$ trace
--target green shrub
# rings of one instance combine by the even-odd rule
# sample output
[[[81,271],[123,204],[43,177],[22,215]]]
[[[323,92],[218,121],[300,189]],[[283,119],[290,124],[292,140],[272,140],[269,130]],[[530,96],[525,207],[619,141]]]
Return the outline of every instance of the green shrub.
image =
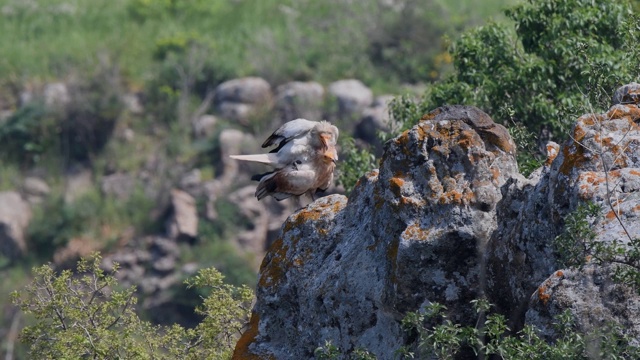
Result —
[[[563,232],[554,239],[553,245],[561,266],[568,267],[580,267],[590,262],[600,265],[613,265],[613,278],[616,282],[627,285],[634,289],[640,294],[640,239],[629,238],[626,242],[615,239],[607,242],[596,238],[597,234],[593,229],[594,225],[599,219],[602,209],[599,205],[590,202],[585,204],[581,204],[571,213],[564,218],[565,223]],[[615,219],[625,226],[620,219]]]
[[[342,155],[343,153],[345,159],[339,162],[339,168],[336,183],[339,185],[343,186],[347,194],[351,192],[360,178],[367,172],[375,168],[376,167],[375,156],[367,149],[358,149],[355,144],[355,141],[352,137],[343,135],[339,139]]]
[[[573,113],[597,110],[607,107],[614,88],[638,78],[638,70],[633,59],[637,57],[637,44],[639,33],[635,30],[637,22],[631,13],[628,2],[623,1],[615,2],[600,0],[552,0],[536,1],[531,0],[506,11],[507,16],[515,22],[515,33],[508,25],[492,23],[466,33],[451,46],[455,69],[453,76],[432,89],[429,99],[430,107],[445,104],[465,104],[478,106],[500,123],[507,125],[511,119],[525,126],[536,135],[542,126],[547,126],[556,133],[565,133],[574,118]],[[505,103],[513,113],[503,111]]]
[[[21,165],[29,165],[37,163],[44,159],[48,161],[61,159],[65,162],[85,161],[90,160],[101,151],[110,138],[113,129],[122,109],[120,97],[121,90],[118,75],[113,69],[101,68],[92,73],[82,82],[70,85],[71,102],[60,107],[48,107],[40,99],[36,99],[17,110],[6,122],[0,123],[0,154]]]
[[[141,188],[136,188],[128,199],[123,200],[110,196],[101,194],[97,189],[92,189],[71,203],[66,202],[61,195],[52,195],[39,207],[35,209],[34,216],[27,230],[27,237],[30,244],[39,258],[50,260],[56,249],[65,246],[68,241],[75,237],[86,237],[96,240],[101,247],[106,247],[113,244],[125,229],[132,226],[139,232],[152,231],[154,224],[149,214],[155,205],[153,201],[145,196]]]
[[[113,359],[230,359],[237,336],[247,322],[253,293],[246,287],[236,287],[224,284],[222,275],[214,268],[202,270],[193,278],[185,282],[188,287],[210,288],[210,292],[196,311],[204,320],[193,329],[185,329],[178,325],[167,327],[155,326],[140,319],[135,312],[136,299],[135,288],[120,290],[115,277],[101,269],[101,257],[97,254],[91,258],[78,261],[77,274],[68,269],[57,274],[48,264],[34,269],[34,280],[23,290],[12,293],[13,302],[25,313],[32,314],[35,322],[23,329],[20,339],[29,347],[29,357],[35,359],[78,359],[82,358]]]
[[[640,354],[640,348],[632,345],[633,339],[621,335],[620,329],[612,325],[597,329],[587,334],[581,334],[575,331],[573,317],[568,310],[556,317],[556,329],[559,335],[555,341],[549,342],[541,337],[535,327],[528,325],[516,334],[511,335],[506,323],[506,318],[502,314],[489,313],[491,306],[486,300],[476,300],[471,302],[478,314],[478,326],[464,326],[454,323],[443,314],[444,306],[433,302],[422,311],[408,313],[402,322],[404,329],[416,337],[416,343],[400,349],[399,354],[404,354],[405,358],[428,358],[434,356],[439,359],[453,359],[465,351],[479,358],[492,358],[520,360],[529,359],[585,360],[595,358],[628,359],[637,359]]]
[[[583,266],[593,254],[596,234],[593,229],[594,223],[601,211],[601,207],[594,203],[580,204],[576,210],[569,214],[564,219],[564,229],[562,233],[555,238],[553,243],[554,249],[558,255],[561,267]]]
[[[40,102],[32,102],[27,105],[22,107],[8,118],[5,122],[0,123],[0,152],[4,159],[10,159],[20,164],[27,163],[34,163],[39,161],[42,154],[52,150],[58,150],[58,139],[59,131],[56,127],[57,119],[46,111],[44,104]]]

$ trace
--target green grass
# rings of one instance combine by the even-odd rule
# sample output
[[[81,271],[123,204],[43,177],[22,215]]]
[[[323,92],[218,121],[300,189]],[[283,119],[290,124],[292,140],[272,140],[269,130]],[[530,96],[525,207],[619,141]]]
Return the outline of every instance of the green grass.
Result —
[[[0,79],[55,79],[87,71],[106,59],[118,63],[131,85],[137,88],[153,75],[153,53],[159,40],[186,34],[194,35],[210,46],[212,58],[233,75],[259,74],[277,82],[298,78],[313,78],[324,82],[356,75],[368,82],[384,84],[379,78],[394,78],[383,69],[376,68],[369,59],[367,31],[396,20],[381,16],[382,11],[374,0],[355,1],[350,4],[337,0],[320,2],[285,0],[237,1],[107,0],[35,0],[27,2],[20,0],[0,0],[0,48],[4,49],[0,61]],[[443,14],[425,12],[421,23],[436,22],[442,15],[451,16],[456,27],[477,23],[482,19],[495,14],[507,4],[512,4],[515,0],[496,0],[486,2],[479,8],[474,0],[458,0],[453,2],[433,1],[444,8]],[[460,29],[444,29],[453,33]],[[444,27],[448,21],[440,21]]]

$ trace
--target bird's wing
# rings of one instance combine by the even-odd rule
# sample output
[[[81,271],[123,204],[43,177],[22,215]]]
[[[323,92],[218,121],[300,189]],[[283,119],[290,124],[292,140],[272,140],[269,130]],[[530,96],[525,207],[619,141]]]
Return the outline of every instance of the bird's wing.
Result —
[[[278,129],[270,136],[265,141],[262,145],[263,148],[268,147],[274,145],[281,146],[285,143],[296,137],[298,137],[308,132],[312,129],[319,123],[316,122],[300,118],[288,122],[284,124]]]
[[[316,177],[316,172],[314,168],[308,164],[296,165],[291,165],[266,175],[261,178],[256,190],[255,196],[260,200],[266,196],[271,195],[276,199],[281,200],[293,195],[302,195],[313,187]]]

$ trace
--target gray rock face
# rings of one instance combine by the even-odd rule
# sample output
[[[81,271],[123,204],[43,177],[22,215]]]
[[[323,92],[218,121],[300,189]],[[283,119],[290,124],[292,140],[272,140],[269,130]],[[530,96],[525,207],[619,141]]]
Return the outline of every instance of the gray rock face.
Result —
[[[216,88],[215,93],[216,101],[222,103],[226,102],[241,103],[256,105],[264,104],[270,101],[272,97],[271,86],[266,80],[256,77],[246,77],[227,81],[221,84]]]
[[[513,143],[504,128],[493,123],[487,115],[473,107],[448,107],[438,109],[424,117],[420,124],[387,143],[380,170],[371,172],[361,179],[349,200],[340,195],[327,196],[298,211],[283,224],[281,237],[274,242],[262,264],[257,291],[258,298],[251,327],[236,349],[236,358],[246,355],[281,358],[311,358],[316,347],[330,340],[346,353],[357,347],[366,348],[381,358],[393,358],[393,351],[402,345],[403,334],[399,321],[405,311],[418,309],[422,304],[437,301],[448,306],[452,320],[468,324],[476,320],[467,303],[482,293],[483,264],[478,255],[497,226],[495,208],[501,197],[500,188],[516,170]]]
[[[264,204],[255,200],[255,186],[251,185],[238,189],[229,195],[230,202],[235,205],[246,219],[250,219],[252,225],[251,228],[239,232],[234,239],[243,250],[251,252],[255,254],[263,254],[268,231],[269,219],[269,214]]]
[[[138,115],[144,113],[144,107],[142,103],[138,94],[134,93],[128,93],[123,95],[121,99],[125,109],[131,113]]]
[[[219,179],[222,188],[227,188],[236,181],[239,170],[243,168],[247,170],[251,164],[241,163],[229,157],[230,155],[255,153],[260,152],[259,147],[259,143],[253,136],[234,129],[225,129],[219,134],[220,150],[220,160],[222,163],[222,175]]]
[[[193,124],[192,124],[194,136],[199,139],[204,138],[210,137],[214,132],[218,121],[216,117],[212,115],[202,115],[194,120]]]
[[[361,119],[355,127],[354,136],[357,139],[361,139],[366,142],[375,146],[376,148],[381,150],[382,145],[377,135],[377,131],[389,131],[390,117],[388,103],[393,100],[393,96],[388,95],[377,97],[372,106],[364,109],[363,114]]]
[[[347,80],[339,80],[329,85],[328,91],[331,96],[335,97],[338,104],[338,116],[344,118],[359,118],[366,107],[370,106],[373,101],[373,92],[360,81],[353,79],[349,79]]]
[[[218,114],[219,112],[220,117],[237,121],[244,125],[248,125],[250,117],[254,114],[254,108],[252,105],[241,103],[227,102],[223,102],[217,106]]]
[[[136,179],[132,175],[124,173],[117,173],[115,174],[109,175],[102,178],[101,185],[101,189],[104,194],[114,196],[119,199],[124,200],[128,199],[134,191],[136,184]]]
[[[256,77],[247,77],[227,81],[221,84],[216,88],[215,93],[216,108],[222,117],[238,121],[245,124],[256,111],[272,107],[273,96],[270,85],[266,80]]]
[[[39,178],[35,177],[26,177],[23,183],[23,192],[26,199],[29,203],[34,204],[40,203],[50,192],[50,188],[47,183],[43,180]]]
[[[579,270],[559,270],[554,273],[541,284],[531,298],[529,309],[526,313],[526,322],[537,327],[543,336],[550,340],[555,339],[558,335],[554,326],[554,318],[568,309],[575,315],[575,325],[578,331],[589,334],[604,329],[611,324],[619,324],[626,334],[635,339],[635,346],[640,346],[640,297],[629,287],[616,284],[612,279],[613,268],[591,265]]]
[[[612,101],[612,105],[623,104],[638,104],[640,101],[640,84],[634,82],[618,88],[614,94]]]
[[[640,335],[640,296],[630,288],[612,281],[612,268],[591,263],[579,269],[561,269],[552,242],[564,230],[564,218],[587,200],[602,206],[601,216],[593,224],[597,242],[616,242],[629,246],[628,237],[639,238],[640,180],[640,109],[631,95],[635,84],[619,89],[620,101],[603,114],[588,114],[577,119],[569,140],[561,146],[551,142],[546,145],[548,160],[527,179],[517,172],[514,145],[506,130],[475,107],[443,106],[422,117],[418,125],[386,143],[379,170],[374,170],[360,179],[349,199],[339,195],[327,196],[292,214],[281,228],[281,234],[268,251],[261,267],[251,325],[238,344],[233,358],[312,358],[314,349],[330,339],[346,356],[357,347],[366,348],[381,359],[390,359],[405,340],[400,323],[407,311],[415,311],[434,301],[447,306],[447,318],[462,325],[474,325],[477,317],[468,302],[483,295],[510,320],[511,329],[518,330],[526,323],[536,325],[550,341],[557,336],[553,328],[554,317],[568,309],[574,315],[578,331],[587,333],[610,322],[619,325],[625,334],[637,339]]]
[[[522,313],[530,304],[530,294],[538,290],[556,270],[572,273],[565,269],[560,269],[551,244],[553,240],[563,230],[563,219],[580,205],[588,201],[601,205],[602,212],[598,222],[593,225],[597,241],[608,243],[616,241],[626,245],[629,241],[627,235],[616,217],[620,218],[632,238],[640,237],[640,225],[637,220],[640,199],[638,195],[640,168],[639,150],[636,144],[640,143],[640,130],[635,122],[640,119],[640,111],[636,104],[618,105],[612,106],[605,114],[587,114],[576,120],[570,139],[558,150],[552,143],[547,147],[550,157],[545,166],[528,179],[514,176],[503,190],[505,200],[498,207],[499,228],[492,237],[488,257],[488,273],[490,293],[502,312],[509,314],[516,327],[523,321]],[[579,319],[586,309],[578,310],[565,303],[554,312],[537,313],[551,316],[570,308]],[[564,286],[572,287],[569,291],[582,292],[565,281]],[[537,322],[553,322],[552,317]],[[575,276],[589,278],[588,273]],[[630,84],[620,90],[629,89]],[[549,301],[554,302],[553,296]]]
[[[0,192],[0,254],[10,259],[24,255],[27,249],[25,238],[25,232],[32,215],[29,204],[22,199],[19,193],[10,191]]]
[[[72,203],[85,194],[93,188],[93,176],[91,170],[81,167],[75,167],[69,171],[66,175],[64,198],[66,203]]]
[[[167,225],[167,231],[170,238],[175,239],[193,240],[197,237],[198,229],[198,217],[195,199],[187,193],[181,190],[173,189],[171,193],[172,214]]]
[[[291,120],[298,118],[304,118],[312,120],[319,120],[322,116],[322,107],[324,104],[324,98],[325,92],[323,86],[316,82],[296,82],[298,81],[284,84],[278,87],[276,91],[276,107],[281,121],[285,122]]]
[[[68,105],[71,101],[71,97],[68,88],[66,84],[60,82],[56,82],[45,85],[43,92],[44,101],[47,106],[55,108],[63,108]]]

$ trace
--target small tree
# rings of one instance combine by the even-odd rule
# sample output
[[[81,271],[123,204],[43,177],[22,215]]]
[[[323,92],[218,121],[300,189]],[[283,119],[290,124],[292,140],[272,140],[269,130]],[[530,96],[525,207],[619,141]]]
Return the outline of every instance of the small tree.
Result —
[[[204,320],[194,329],[185,329],[178,325],[167,327],[156,326],[141,320],[135,312],[135,287],[117,291],[117,281],[114,276],[101,269],[101,257],[97,254],[88,259],[78,261],[77,274],[67,269],[57,274],[49,264],[34,269],[35,279],[22,291],[12,293],[13,302],[23,311],[35,317],[35,324],[24,328],[20,338],[29,348],[30,359],[76,359],[81,358],[104,359],[225,359],[230,357],[238,334],[248,319],[250,302],[254,298],[251,290],[244,286],[239,288],[223,283],[223,275],[213,268],[202,270],[192,279],[186,281],[188,286],[209,287],[213,290],[196,312],[204,316]],[[114,272],[119,268],[114,263]]]

